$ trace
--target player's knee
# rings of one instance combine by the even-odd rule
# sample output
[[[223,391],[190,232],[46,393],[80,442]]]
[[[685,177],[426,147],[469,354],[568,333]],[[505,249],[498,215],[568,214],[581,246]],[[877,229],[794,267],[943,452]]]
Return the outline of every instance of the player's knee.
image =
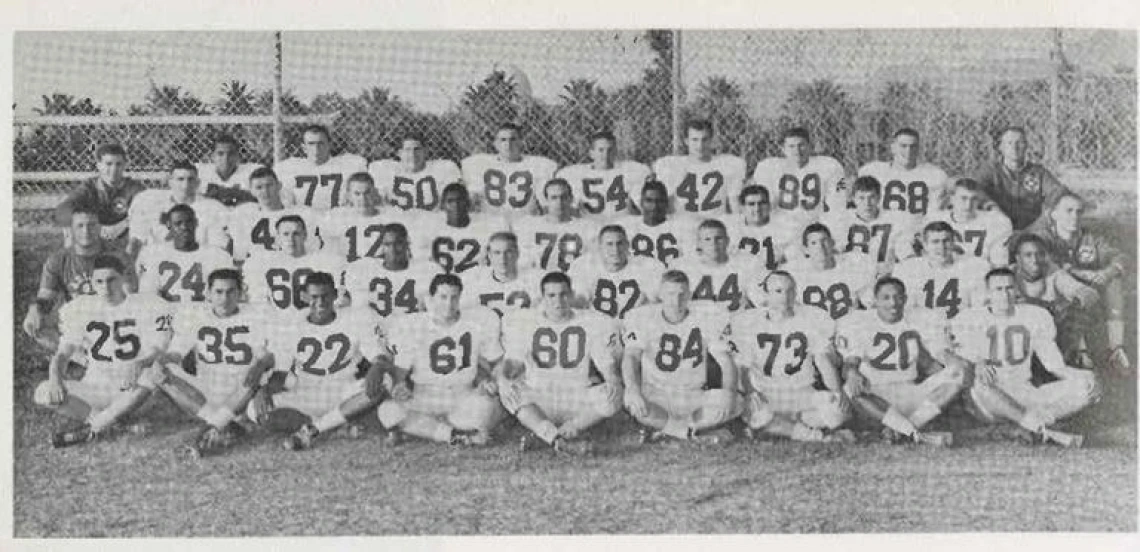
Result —
[[[474,429],[489,429],[498,423],[502,416],[502,408],[496,399],[483,393],[472,393],[460,401],[451,417],[457,427],[462,426]]]
[[[770,424],[775,417],[775,413],[764,397],[758,393],[753,392],[749,394],[745,401],[744,415],[744,419],[747,425],[753,429],[760,429]]]
[[[834,392],[821,392],[816,394],[813,401],[816,409],[820,424],[826,429],[835,429],[845,423],[850,416],[850,407],[843,401],[842,401],[839,394]]]
[[[40,407],[54,408],[62,404],[62,401],[58,402],[52,401],[50,394],[48,382],[44,381],[37,385],[33,394],[33,402]]]
[[[968,365],[960,361],[954,360],[946,363],[942,371],[942,379],[945,384],[956,387],[959,390],[967,386],[970,381],[971,370]]]
[[[168,376],[167,370],[158,363],[154,363],[144,369],[140,374],[137,383],[139,387],[149,391],[153,391],[165,383]]]
[[[377,416],[382,425],[386,428],[392,428],[398,426],[406,420],[408,412],[404,405],[397,401],[391,399],[380,404],[377,408]]]
[[[966,410],[977,419],[985,423],[992,424],[998,422],[997,418],[990,413],[988,406],[991,402],[991,398],[996,390],[991,384],[975,383],[968,390],[963,397]]]
[[[706,411],[715,411],[723,414],[716,419],[709,420],[709,422],[718,424],[726,422],[740,415],[740,409],[738,404],[737,395],[735,391],[723,389],[711,389],[704,392],[703,397],[703,405]]]
[[[603,417],[610,417],[615,415],[622,409],[622,398],[617,386],[609,383],[604,383],[591,387],[588,392],[591,394],[591,402],[594,406],[596,413]]]
[[[1091,371],[1078,371],[1071,376],[1074,382],[1075,393],[1086,403],[1094,402],[1098,397],[1097,389],[1098,389],[1096,374]]]

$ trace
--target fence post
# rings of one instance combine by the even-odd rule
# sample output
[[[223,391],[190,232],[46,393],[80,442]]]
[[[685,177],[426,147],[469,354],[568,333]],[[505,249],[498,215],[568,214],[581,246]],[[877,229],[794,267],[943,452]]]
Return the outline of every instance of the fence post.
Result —
[[[672,131],[672,153],[678,155],[682,153],[683,138],[682,133],[682,108],[684,91],[683,87],[681,57],[682,53],[681,42],[681,30],[672,30],[671,73],[672,94],[671,99]]]
[[[273,133],[273,156],[274,164],[284,159],[283,129],[283,118],[281,106],[282,90],[282,42],[281,31],[275,31],[275,54],[274,85],[272,99]]]
[[[1049,85],[1050,101],[1046,159],[1048,166],[1055,170],[1059,170],[1060,152],[1060,85],[1060,73],[1065,67],[1062,48],[1062,35],[1060,29],[1053,29],[1053,46],[1051,50],[1051,67]]]

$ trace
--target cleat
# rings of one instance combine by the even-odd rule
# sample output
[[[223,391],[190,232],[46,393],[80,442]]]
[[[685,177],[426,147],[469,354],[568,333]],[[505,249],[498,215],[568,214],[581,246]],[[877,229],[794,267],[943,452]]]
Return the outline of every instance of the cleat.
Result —
[[[317,429],[311,424],[305,424],[282,442],[282,446],[287,450],[296,451],[307,450],[311,448],[314,439],[319,433]]]
[[[135,436],[144,436],[152,432],[152,426],[148,421],[134,421],[116,425],[116,430],[120,431],[127,434]]]
[[[907,440],[907,436],[890,428],[885,427],[881,430],[880,435],[881,439],[888,444],[895,445],[903,443]]]
[[[690,440],[704,445],[719,446],[731,443],[734,439],[733,434],[726,429],[716,429],[707,432],[698,434],[694,432],[690,436]]]
[[[270,412],[274,411],[274,405],[271,396],[263,390],[256,393],[247,406],[246,413],[249,420],[253,423],[259,425],[265,425],[268,420]]]
[[[203,451],[207,441],[206,436],[213,427],[207,426],[203,426],[194,432],[192,436],[176,448],[176,453],[195,459],[199,459],[204,456]]]
[[[912,437],[915,443],[925,444],[940,447],[950,447],[953,443],[953,433],[947,432],[916,432]]]
[[[537,436],[529,433],[527,433],[520,437],[519,444],[519,448],[520,452],[526,452],[538,449],[541,441]]]
[[[395,428],[387,430],[384,440],[384,445],[387,447],[396,447],[403,443],[404,437],[402,432]]]
[[[752,441],[760,439],[762,431],[758,429],[755,429],[750,426],[745,425],[744,430],[744,435],[747,440]]]
[[[94,440],[98,437],[97,433],[93,432],[89,424],[83,424],[67,430],[54,433],[51,438],[51,444],[53,448],[61,448],[85,443]]]
[[[363,427],[358,424],[348,423],[339,428],[336,432],[335,435],[341,438],[354,440],[362,438],[364,435]]]
[[[225,428],[225,433],[231,438],[235,440],[240,439],[250,434],[253,428],[253,424],[247,418],[243,417],[240,419],[229,422]],[[248,428],[245,424],[249,424]]]
[[[1031,431],[1019,426],[1010,426],[1007,431],[1000,435],[1026,446],[1034,446],[1042,444],[1045,438],[1039,433]]]
[[[645,427],[638,429],[637,438],[638,444],[646,445],[656,443],[662,440],[662,435],[657,431]]]
[[[1085,436],[1078,434],[1072,434],[1046,428],[1043,428],[1040,433],[1041,438],[1045,441],[1054,443],[1066,448],[1082,448]]]
[[[824,435],[821,442],[828,443],[838,443],[853,444],[858,442],[858,439],[854,432],[848,429],[840,429]]]
[[[552,444],[553,449],[557,452],[577,456],[584,456],[593,454],[594,450],[594,446],[592,442],[585,440],[568,440],[562,437],[557,437]]]

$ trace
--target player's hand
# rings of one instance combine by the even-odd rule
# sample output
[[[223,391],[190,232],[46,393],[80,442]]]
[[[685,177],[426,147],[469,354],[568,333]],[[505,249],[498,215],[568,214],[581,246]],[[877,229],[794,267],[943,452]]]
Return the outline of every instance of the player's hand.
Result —
[[[247,373],[243,381],[244,386],[250,389],[254,389],[260,386],[262,378],[266,369],[269,366],[260,366],[254,365]]]
[[[869,389],[869,383],[865,376],[857,371],[852,371],[848,376],[847,382],[844,386],[845,393],[849,396],[856,396],[866,393]]]
[[[66,397],[66,392],[62,382],[53,378],[49,378],[46,383],[47,387],[47,398],[50,404],[55,405],[62,404]]]
[[[975,381],[977,384],[988,385],[992,385],[996,384],[996,367],[994,364],[987,362],[983,362],[975,365]]]
[[[1089,281],[1094,285],[1100,287],[1107,285],[1109,283],[1111,275],[1109,269],[1103,270],[1095,270],[1089,271]]]
[[[497,382],[491,379],[485,379],[478,383],[478,388],[487,394],[493,397],[498,396],[499,392],[499,387]]]
[[[623,401],[628,411],[635,417],[645,417],[648,413],[648,407],[643,395],[638,390],[630,388],[626,390],[623,397]]]
[[[412,392],[406,381],[399,381],[394,384],[392,390],[392,399],[403,402],[412,399]]]
[[[120,382],[120,390],[126,391],[135,389],[137,387],[139,378],[143,370],[143,366],[136,363],[132,366],[130,370],[125,371]]]
[[[366,395],[373,398],[382,397],[384,393],[384,370],[373,367],[365,374],[365,387]]]
[[[23,329],[28,335],[34,338],[38,338],[43,324],[43,317],[38,306],[33,304],[28,310],[23,323]]]
[[[519,384],[512,382],[504,382],[505,385],[499,387],[499,393],[502,400],[505,404],[510,403],[517,403],[521,401],[521,390]]]
[[[1119,374],[1125,375],[1131,373],[1131,363],[1123,347],[1117,347],[1112,352],[1109,359],[1109,364],[1112,370]]]

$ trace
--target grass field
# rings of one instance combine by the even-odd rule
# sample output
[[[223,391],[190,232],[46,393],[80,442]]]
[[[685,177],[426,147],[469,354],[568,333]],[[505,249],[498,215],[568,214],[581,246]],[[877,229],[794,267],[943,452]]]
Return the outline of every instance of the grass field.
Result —
[[[595,458],[566,458],[543,451],[520,454],[513,445],[521,430],[509,426],[504,444],[484,450],[457,450],[417,442],[386,449],[374,421],[362,440],[331,439],[304,453],[285,453],[270,436],[256,436],[220,457],[194,462],[177,458],[172,450],[192,432],[192,422],[163,397],[152,401],[151,416],[159,421],[153,434],[61,450],[50,449],[46,440],[58,420],[31,405],[33,385],[46,377],[46,354],[15,328],[14,449],[14,534],[19,537],[467,534],[1067,531],[1137,531],[1136,379],[1108,381],[1103,402],[1064,426],[1089,435],[1087,449],[1031,448],[1001,440],[955,411],[936,424],[958,431],[959,447],[941,450],[871,444],[841,446],[742,441],[718,450],[684,446],[636,447],[632,438],[633,424],[623,415],[596,430],[603,451]],[[52,235],[17,235],[14,246],[16,321],[22,320],[27,302],[34,295],[41,261],[60,241]],[[1106,225],[1135,250],[1134,213],[1125,225]]]

